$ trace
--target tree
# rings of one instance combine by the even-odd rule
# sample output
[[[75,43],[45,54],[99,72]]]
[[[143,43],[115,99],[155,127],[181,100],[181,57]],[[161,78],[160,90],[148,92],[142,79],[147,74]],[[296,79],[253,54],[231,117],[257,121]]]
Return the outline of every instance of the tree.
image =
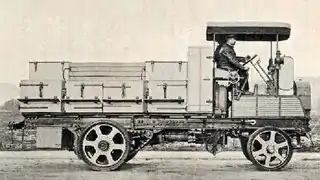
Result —
[[[13,111],[11,112],[18,113],[19,111],[19,105],[20,105],[19,101],[15,99],[11,99],[11,100],[5,102],[3,106],[3,110],[4,109],[8,111]]]

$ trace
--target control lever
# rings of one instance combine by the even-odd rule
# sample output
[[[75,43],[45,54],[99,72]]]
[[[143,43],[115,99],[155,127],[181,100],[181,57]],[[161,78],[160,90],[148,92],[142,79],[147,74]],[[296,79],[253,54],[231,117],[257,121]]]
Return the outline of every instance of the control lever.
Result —
[[[258,66],[268,79],[271,83],[272,80],[268,74],[263,68],[262,66],[261,68],[260,61],[261,63],[260,58],[255,64]]]
[[[243,64],[243,66],[244,66],[254,60],[258,55],[256,53],[252,58]]]

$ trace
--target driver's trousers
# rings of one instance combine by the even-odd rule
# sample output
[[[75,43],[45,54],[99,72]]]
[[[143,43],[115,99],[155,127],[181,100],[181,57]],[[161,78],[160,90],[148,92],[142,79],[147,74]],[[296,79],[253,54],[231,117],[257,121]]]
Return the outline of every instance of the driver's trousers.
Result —
[[[249,90],[249,84],[248,80],[246,80],[248,77],[248,71],[243,70],[239,70],[238,72],[241,78],[239,82],[240,83],[240,87],[239,87],[240,89],[240,91],[244,84],[244,89],[242,89],[246,92],[250,91]]]

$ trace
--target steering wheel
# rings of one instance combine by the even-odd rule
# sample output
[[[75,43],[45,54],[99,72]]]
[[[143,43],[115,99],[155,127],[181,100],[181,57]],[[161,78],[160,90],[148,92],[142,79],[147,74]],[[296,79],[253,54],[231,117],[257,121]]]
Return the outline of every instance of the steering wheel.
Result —
[[[229,71],[228,79],[228,83],[229,85],[232,84],[237,84],[240,80],[240,74],[239,76],[238,71]]]
[[[258,55],[256,53],[252,58],[243,64],[243,66],[249,63],[255,59]]]

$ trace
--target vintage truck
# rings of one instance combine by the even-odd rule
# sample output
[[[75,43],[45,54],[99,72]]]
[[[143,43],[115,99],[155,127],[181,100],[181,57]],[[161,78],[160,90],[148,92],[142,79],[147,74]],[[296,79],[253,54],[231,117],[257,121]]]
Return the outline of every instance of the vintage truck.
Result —
[[[286,23],[248,22],[208,22],[206,29],[206,40],[213,42],[213,47],[188,47],[187,61],[161,61],[131,62],[103,62],[33,61],[29,63],[29,79],[21,80],[20,87],[20,111],[24,117],[23,125],[34,124],[37,128],[37,148],[66,149],[74,151],[76,155],[94,170],[116,170],[131,159],[146,145],[177,141],[204,144],[208,152],[215,154],[219,148],[226,146],[228,138],[240,138],[243,153],[259,170],[280,170],[288,164],[293,154],[294,149],[299,148],[301,136],[308,136],[311,106],[311,88],[308,82],[294,80],[294,61],[292,57],[280,55],[279,42],[289,39],[291,30],[290,25]],[[260,75],[265,83],[261,86],[255,85],[252,94],[243,94],[240,90],[239,83],[240,77],[237,71],[227,71],[217,68],[214,59],[214,51],[217,45],[228,34],[235,34],[238,41],[250,42],[257,41],[270,43],[270,54],[269,65],[267,69],[262,67],[256,55],[246,62],[247,66],[251,65]],[[276,50],[273,59],[273,44],[275,44]]]

